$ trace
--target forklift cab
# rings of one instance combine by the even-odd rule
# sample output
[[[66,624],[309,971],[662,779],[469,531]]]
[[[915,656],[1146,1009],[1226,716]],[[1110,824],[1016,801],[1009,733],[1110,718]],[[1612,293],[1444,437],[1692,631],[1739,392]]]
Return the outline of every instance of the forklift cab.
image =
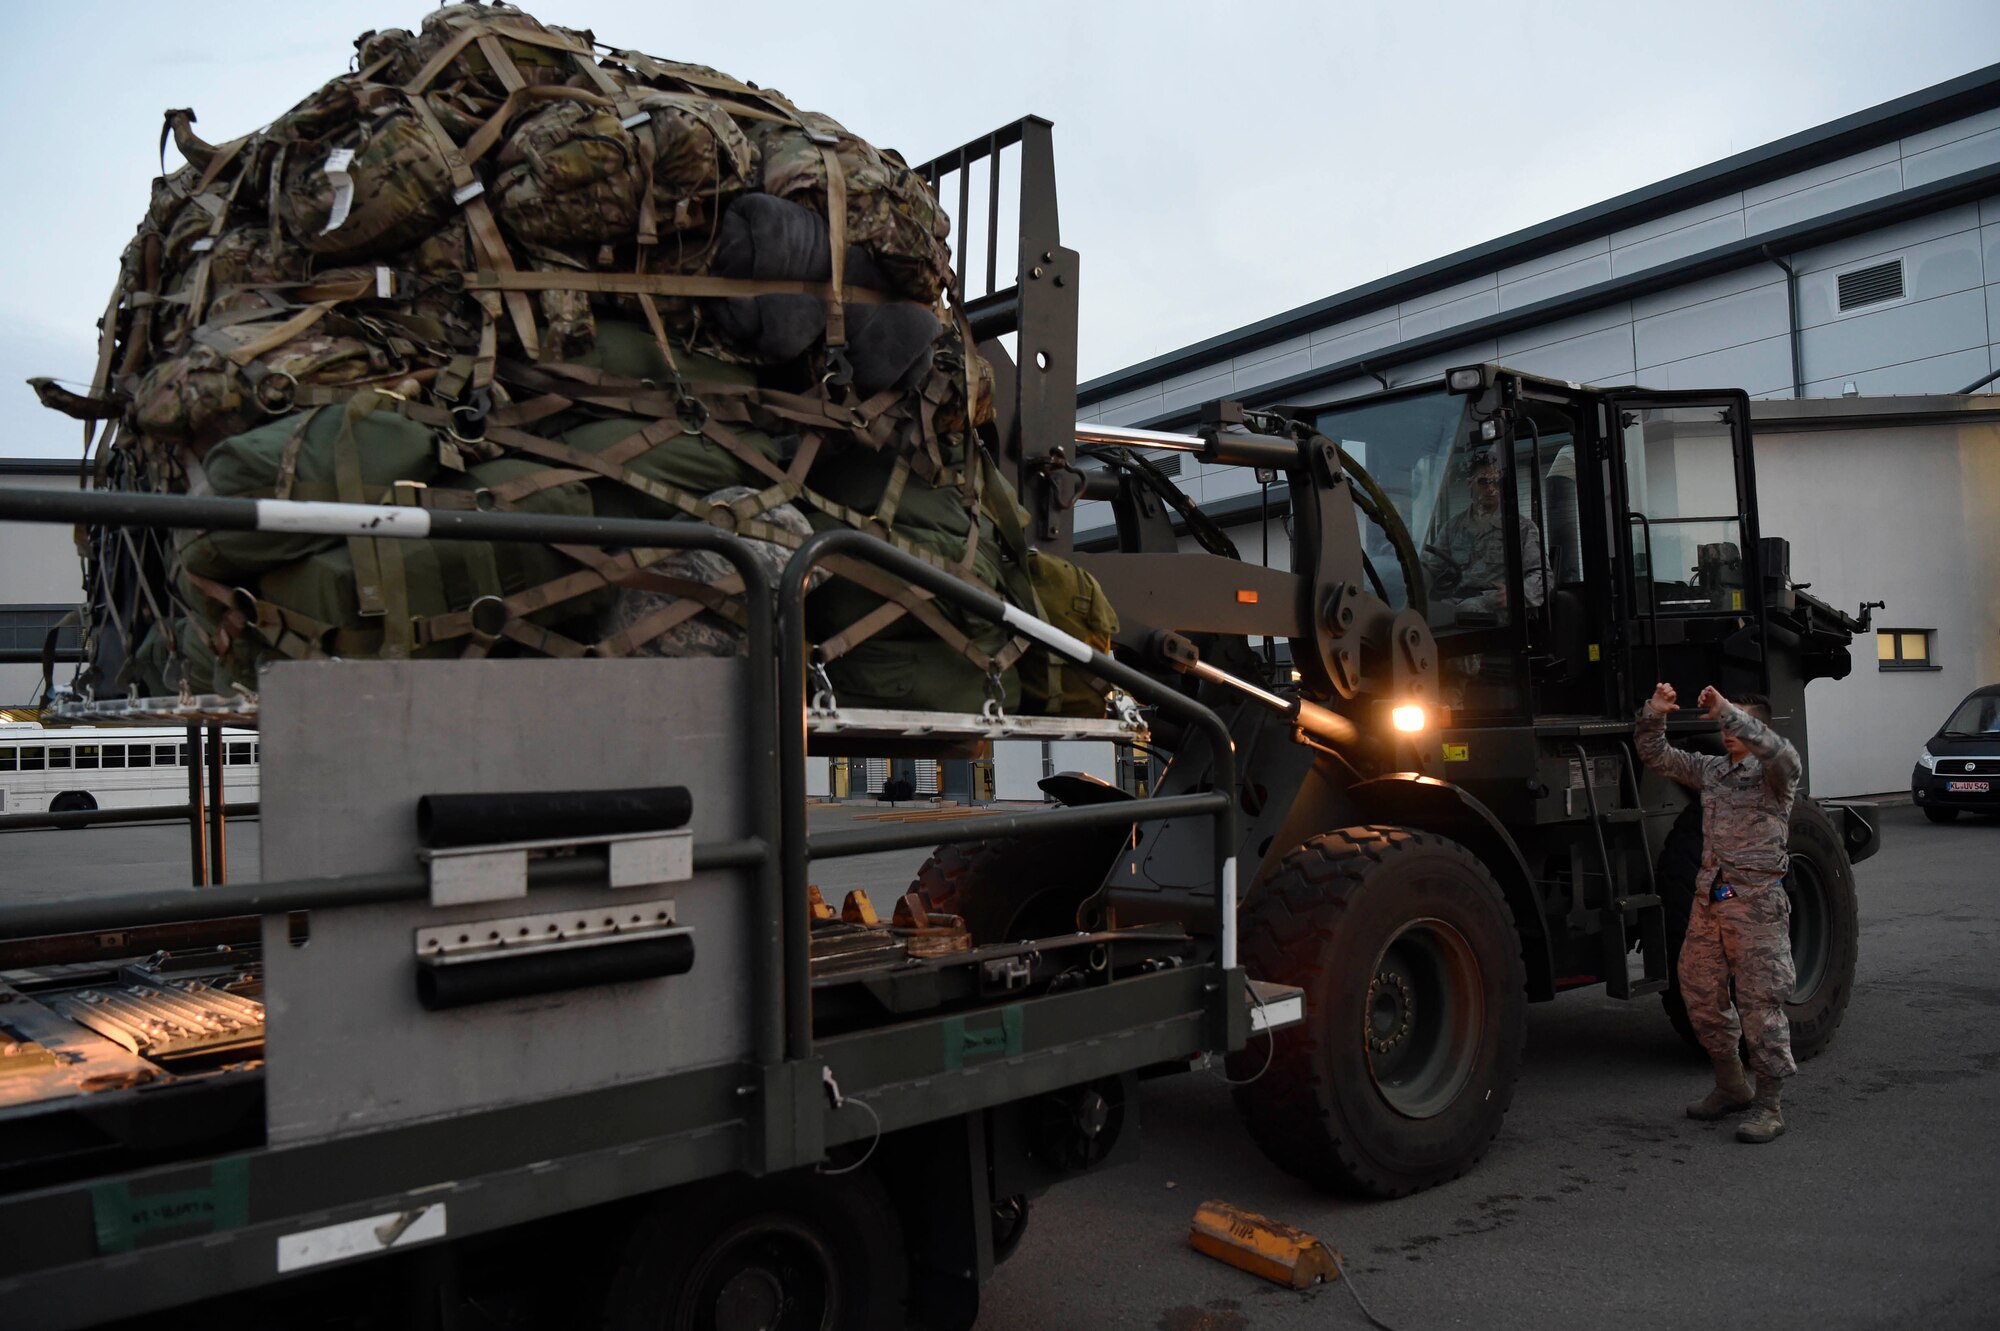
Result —
[[[1442,656],[1441,699],[1460,723],[1516,724],[1534,718],[1623,716],[1662,679],[1690,699],[1708,682],[1731,692],[1770,692],[1763,664],[1761,575],[1745,396],[1739,392],[1666,393],[1590,389],[1486,365],[1451,370],[1445,382],[1328,406],[1309,413],[1318,429],[1370,473],[1397,507],[1417,549],[1422,585],[1414,588],[1386,533],[1370,524],[1363,548],[1383,599],[1423,611]]]

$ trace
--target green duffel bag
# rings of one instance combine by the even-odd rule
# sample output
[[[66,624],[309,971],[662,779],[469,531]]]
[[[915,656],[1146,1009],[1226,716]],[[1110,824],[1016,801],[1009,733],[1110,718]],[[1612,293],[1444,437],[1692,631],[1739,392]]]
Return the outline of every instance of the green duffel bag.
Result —
[[[388,410],[375,410],[352,420],[350,437],[358,486],[345,493],[339,481],[339,460],[347,415],[342,407],[326,407],[272,421],[216,444],[202,462],[211,491],[218,496],[379,503],[397,480],[431,483],[439,474],[435,432]],[[233,584],[339,544],[343,538],[303,533],[214,531],[193,536],[180,547],[183,566],[200,576]],[[289,463],[290,485],[281,483]]]
[[[596,322],[596,344],[591,351],[575,356],[570,363],[599,370],[614,377],[665,385],[675,374],[649,328],[643,323],[600,315]],[[677,344],[672,352],[680,375],[698,390],[703,383],[748,386],[757,383],[754,373],[747,367],[731,364]]]
[[[866,640],[825,666],[840,708],[888,709],[977,714],[992,696],[987,676],[956,650],[939,640],[889,640],[879,637]],[[1017,711],[1022,696],[1019,672],[1010,668],[1000,674],[1000,703],[1007,712]],[[988,645],[996,648],[1005,643],[1004,634]]]
[[[264,574],[256,589],[260,622],[268,615],[293,634],[273,644],[274,633],[248,634],[259,661],[320,653],[337,656],[371,657],[383,654],[387,638],[385,617],[361,614],[352,550],[345,544]],[[529,544],[462,541],[401,541],[402,579],[410,617],[419,624],[465,610],[482,597],[503,597],[553,580],[576,568],[574,564],[547,548]],[[426,643],[419,628],[410,656],[418,658],[458,657],[472,639],[463,633]],[[576,606],[566,602],[524,617],[536,623],[561,623],[579,612]]]
[[[1091,573],[1069,560],[1037,550],[1029,552],[1029,573],[1046,621],[1108,656],[1120,622],[1100,583]],[[1103,718],[1106,698],[1081,667],[1038,645],[1026,652],[1020,663],[1024,695],[1030,713],[1076,717]]]

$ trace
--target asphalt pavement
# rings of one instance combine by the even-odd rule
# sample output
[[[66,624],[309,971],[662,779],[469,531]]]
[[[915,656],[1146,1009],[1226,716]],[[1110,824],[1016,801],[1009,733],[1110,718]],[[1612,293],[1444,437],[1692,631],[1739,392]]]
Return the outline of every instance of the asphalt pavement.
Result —
[[[1881,810],[1885,848],[1857,869],[1861,938],[1855,993],[1837,1040],[1786,1087],[1787,1135],[1762,1148],[1736,1143],[1733,1123],[1701,1125],[1681,1113],[1708,1086],[1707,1062],[1681,1045],[1652,996],[1626,1004],[1589,991],[1531,1007],[1525,1064],[1510,1114],[1486,1158],[1462,1180],[1398,1202],[1355,1202],[1323,1196],[1269,1165],[1238,1125],[1226,1085],[1199,1073],[1143,1084],[1143,1144],[1139,1161],[1056,1189],[1037,1202],[1022,1246],[985,1289],[981,1331],[1318,1329],[1367,1325],[1337,1285],[1294,1293],[1192,1252],[1186,1226],[1201,1200],[1219,1197],[1312,1232],[1336,1246],[1372,1312],[1395,1331],[1448,1327],[1561,1331],[1568,1328],[1737,1328],[1754,1331],[2000,1327],[2000,874],[2000,821],[1937,826],[1902,806]]]

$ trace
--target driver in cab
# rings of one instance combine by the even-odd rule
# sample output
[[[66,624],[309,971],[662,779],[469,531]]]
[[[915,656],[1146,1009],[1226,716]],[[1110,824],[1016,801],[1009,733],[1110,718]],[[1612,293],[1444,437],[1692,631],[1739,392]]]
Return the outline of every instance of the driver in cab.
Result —
[[[1422,561],[1430,587],[1430,621],[1434,627],[1497,625],[1508,622],[1509,600],[1501,474],[1497,460],[1490,452],[1473,456],[1468,465],[1469,505],[1446,523],[1425,550]],[[1541,536],[1535,524],[1524,513],[1519,520],[1525,598],[1532,608],[1543,604],[1548,580],[1541,552]]]

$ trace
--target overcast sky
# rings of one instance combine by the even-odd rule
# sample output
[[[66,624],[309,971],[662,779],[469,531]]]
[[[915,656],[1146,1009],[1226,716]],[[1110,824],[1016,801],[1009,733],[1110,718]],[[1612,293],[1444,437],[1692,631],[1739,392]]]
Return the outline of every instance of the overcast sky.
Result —
[[[1081,375],[1087,379],[2000,60],[1992,0],[1619,3],[1042,3],[672,3],[667,0],[544,0],[526,7],[546,21],[593,28],[601,41],[714,66],[784,93],[917,162],[1031,112],[1055,121],[1064,242],[1082,253]],[[0,256],[0,456],[74,456],[80,429],[36,406],[21,380],[34,373],[89,380],[95,323],[149,192],[162,109],[194,106],[203,136],[221,142],[265,123],[346,66],[355,34],[372,27],[416,27],[429,5],[398,0],[345,0],[337,4],[76,0],[10,8],[0,66]]]

